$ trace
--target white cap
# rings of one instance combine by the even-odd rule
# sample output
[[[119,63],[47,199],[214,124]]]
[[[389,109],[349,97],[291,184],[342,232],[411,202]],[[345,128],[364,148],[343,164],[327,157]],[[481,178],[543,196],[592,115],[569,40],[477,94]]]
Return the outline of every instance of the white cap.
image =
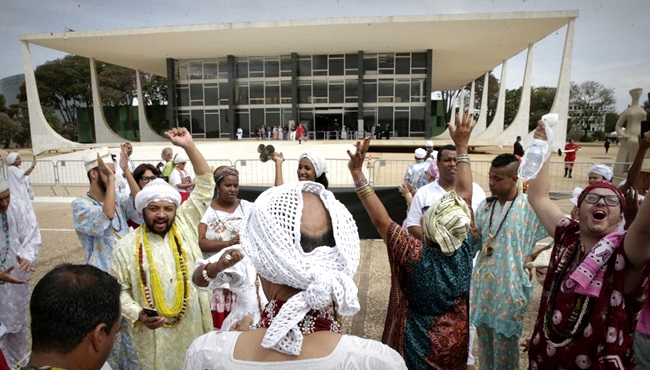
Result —
[[[433,142],[430,140],[426,142],[426,147],[429,148],[433,148],[434,146]]]
[[[578,201],[579,197],[583,190],[583,188],[579,187],[575,187],[572,193],[572,197],[570,200],[573,205],[577,207],[578,205]]]
[[[107,147],[102,147],[102,148],[90,150],[83,153],[82,157],[83,159],[85,168],[87,172],[96,167],[98,167],[98,154],[102,161],[106,164],[113,164],[113,159],[112,161],[111,153]]]
[[[419,159],[423,159],[426,155],[426,150],[422,148],[417,148],[414,153],[415,153],[415,157]]]

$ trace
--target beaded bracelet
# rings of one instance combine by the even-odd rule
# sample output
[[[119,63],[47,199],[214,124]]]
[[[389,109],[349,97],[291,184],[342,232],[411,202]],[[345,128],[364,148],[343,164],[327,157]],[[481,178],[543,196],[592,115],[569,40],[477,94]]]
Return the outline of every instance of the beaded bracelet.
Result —
[[[368,184],[368,182],[366,178],[364,177],[354,181],[355,188],[359,188],[363,185]]]
[[[464,162],[470,164],[470,159],[469,155],[458,155],[456,159],[456,163]]]
[[[210,264],[208,263],[203,266],[202,272],[202,276],[206,281],[211,282],[216,278],[214,278],[210,277],[207,272],[207,266]]]

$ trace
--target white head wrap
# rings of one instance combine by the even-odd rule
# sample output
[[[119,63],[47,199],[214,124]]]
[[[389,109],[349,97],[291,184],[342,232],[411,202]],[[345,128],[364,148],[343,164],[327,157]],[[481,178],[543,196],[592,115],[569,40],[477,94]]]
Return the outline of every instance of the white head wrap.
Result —
[[[163,179],[157,178],[145,185],[137,194],[135,198],[135,206],[138,212],[142,213],[144,208],[152,202],[163,201],[174,203],[178,208],[181,203],[181,197],[178,191]]]
[[[419,159],[423,159],[426,155],[426,150],[422,148],[417,148],[414,153],[415,157]]]
[[[471,211],[465,201],[459,197],[455,191],[451,191],[446,193],[437,201],[433,203],[423,216],[423,234],[430,240],[439,244],[441,251],[448,255],[454,253],[462,244],[467,237],[471,222]]]
[[[6,161],[8,165],[13,165],[19,156],[20,155],[16,152],[13,152],[6,156]]]
[[[426,142],[426,147],[429,148],[433,148],[434,146],[433,142],[429,140],[429,141]]]
[[[173,158],[173,163],[174,165],[187,162],[188,161],[189,161],[188,157],[183,153],[177,153]]]
[[[572,198],[570,199],[571,203],[575,206],[578,206],[578,201],[579,197],[583,190],[583,188],[579,187],[575,187],[572,193]]]
[[[328,173],[327,165],[325,159],[320,155],[313,151],[308,151],[300,155],[299,160],[305,158],[309,159],[312,163],[314,170],[316,174],[316,178],[320,177],[324,173]]]
[[[273,283],[293,287],[302,291],[291,297],[282,307],[267,330],[261,345],[289,355],[298,355],[301,351],[303,336],[297,325],[311,309],[321,309],[335,302],[341,315],[346,316],[355,314],[361,308],[357,296],[358,290],[353,280],[360,258],[360,241],[355,221],[348,209],[320,184],[308,181],[303,181],[270,188],[258,197],[248,216],[246,227],[241,230],[241,245],[246,255],[250,258],[258,272],[263,278]],[[336,247],[318,247],[309,253],[305,253],[302,248],[300,227],[303,210],[303,192],[318,195],[330,215]]]
[[[99,154],[99,156],[105,164],[113,164],[113,159],[112,161],[111,153],[107,147],[104,147],[94,150],[85,151],[82,155],[83,160],[86,171],[87,172],[96,167],[98,167],[98,162],[97,158]]]
[[[9,186],[7,180],[0,178],[0,192],[3,192],[9,189]]]
[[[593,166],[587,171],[587,174],[595,173],[602,176],[605,180],[606,181],[610,182],[613,178],[613,171],[611,167],[601,164],[597,164]]]

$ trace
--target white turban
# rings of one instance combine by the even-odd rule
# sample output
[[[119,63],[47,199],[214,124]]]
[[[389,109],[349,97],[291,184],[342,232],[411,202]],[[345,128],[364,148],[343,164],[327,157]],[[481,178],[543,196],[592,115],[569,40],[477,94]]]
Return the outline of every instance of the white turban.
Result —
[[[438,244],[442,252],[448,255],[452,254],[459,248],[467,237],[471,222],[471,211],[465,201],[459,197],[455,191],[451,191],[446,193],[437,201],[433,203],[423,216],[423,234],[430,240]]]
[[[112,161],[111,153],[107,147],[103,147],[98,149],[94,150],[85,151],[82,155],[82,157],[86,171],[87,172],[96,167],[98,167],[98,155],[105,164],[113,164],[113,159]]]
[[[415,157],[415,158],[419,159],[423,159],[426,155],[426,150],[422,148],[417,148],[414,153]]]
[[[189,160],[185,154],[181,153],[177,153],[173,158],[173,162],[175,165],[178,164],[187,162]]]
[[[273,283],[289,286],[303,291],[291,297],[282,307],[268,328],[263,339],[262,346],[290,355],[299,355],[302,347],[303,335],[297,325],[311,309],[321,309],[335,302],[341,315],[346,316],[354,315],[360,308],[358,297],[358,290],[353,280],[360,258],[360,241],[355,221],[348,209],[320,184],[308,181],[303,181],[270,188],[261,194],[255,202],[249,214],[246,225],[241,231],[241,244],[245,253],[251,260],[261,277]],[[300,227],[303,210],[303,192],[318,195],[330,215],[336,247],[318,247],[309,253],[305,253],[302,248]]]
[[[429,141],[426,142],[426,147],[429,148],[433,148],[434,146],[433,142],[429,140]]]
[[[587,174],[595,173],[602,176],[605,180],[606,181],[611,182],[613,178],[613,171],[611,167],[601,164],[596,164],[588,170]]]
[[[305,158],[309,159],[312,163],[314,170],[316,174],[316,178],[320,177],[324,173],[328,173],[327,165],[325,159],[320,155],[313,151],[308,151],[300,155],[299,160]]]
[[[179,192],[163,179],[157,178],[150,182],[142,188],[142,190],[138,192],[135,198],[135,206],[138,212],[142,213],[144,208],[146,208],[151,202],[164,201],[172,203],[179,207],[181,203],[181,197]]]
[[[1,178],[0,179],[0,192],[3,192],[9,189],[9,187],[8,183],[5,179]]]
[[[12,152],[6,157],[6,161],[8,165],[13,165],[19,156],[20,155],[16,152]]]

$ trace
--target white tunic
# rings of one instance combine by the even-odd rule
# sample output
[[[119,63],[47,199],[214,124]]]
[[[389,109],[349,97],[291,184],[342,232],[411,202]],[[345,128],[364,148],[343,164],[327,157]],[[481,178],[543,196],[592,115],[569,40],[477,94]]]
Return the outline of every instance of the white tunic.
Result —
[[[337,369],[343,370],[348,369],[398,370],[407,369],[403,359],[395,350],[377,341],[348,335],[343,335],[334,350],[329,355],[319,358],[289,361],[265,362],[245,361],[234,359],[233,354],[240,332],[226,332],[220,333],[212,332],[201,336],[194,341],[188,351],[183,366],[183,370],[252,369],[267,369],[300,370],[305,369],[314,370]]]
[[[25,279],[30,276],[27,272],[19,270],[19,265],[17,261],[17,255],[28,260],[31,264],[35,263],[42,241],[36,218],[31,207],[26,206],[22,200],[14,197],[11,191],[11,198],[7,213],[9,232],[9,247],[5,266],[0,266],[3,271],[14,265],[11,275],[19,279]],[[26,323],[29,304],[29,284],[16,284],[6,283],[0,285],[0,320],[9,333],[15,333]],[[2,229],[0,220],[0,255],[4,255],[4,249],[6,245],[6,236]]]
[[[25,175],[25,171],[18,167],[12,165],[8,167],[8,182],[10,191],[11,199],[19,199],[27,206],[31,208],[31,198],[29,190],[29,177]]]

